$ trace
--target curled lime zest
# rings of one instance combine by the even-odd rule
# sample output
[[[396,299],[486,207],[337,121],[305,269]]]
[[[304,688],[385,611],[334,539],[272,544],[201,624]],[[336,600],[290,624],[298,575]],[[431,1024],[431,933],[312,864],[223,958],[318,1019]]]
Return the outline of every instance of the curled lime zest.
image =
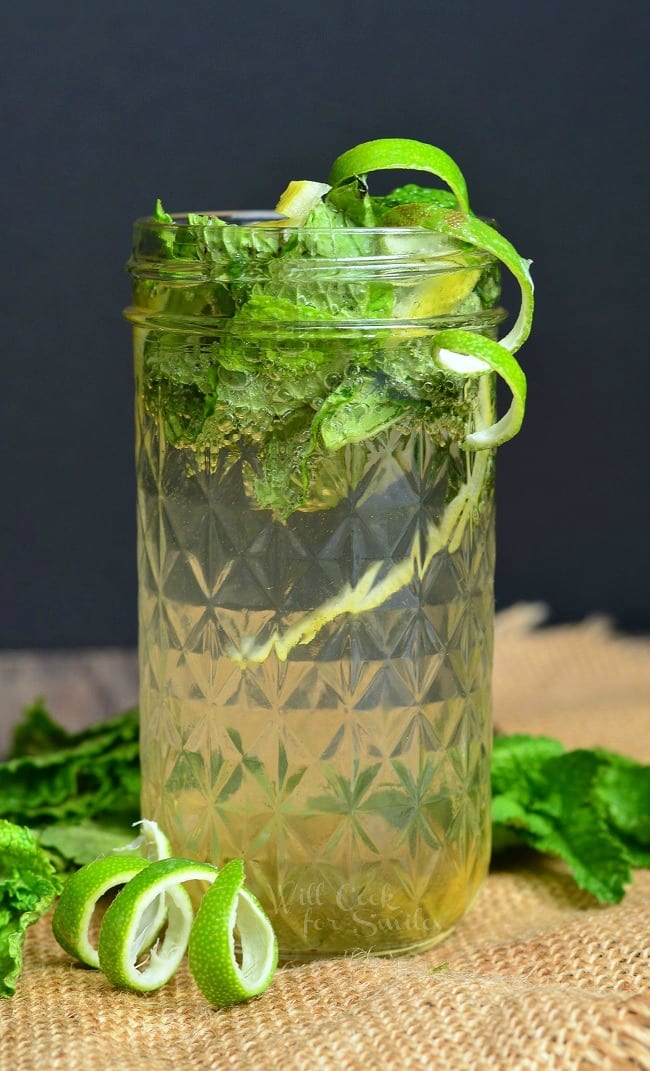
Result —
[[[151,863],[139,856],[114,854],[94,861],[76,872],[67,882],[53,917],[54,935],[64,950],[87,965],[100,968],[112,984],[146,994],[158,989],[171,978],[190,945],[190,971],[203,994],[214,1006],[228,1006],[261,994],[270,984],[278,964],[278,944],[271,924],[257,899],[244,887],[244,866],[241,859],[232,860],[220,871],[213,865],[168,856],[169,840],[155,822],[143,819],[141,837],[126,849],[143,848],[151,856],[164,855]],[[92,945],[88,932],[99,898],[119,885],[123,886],[106,912],[100,928],[97,949]],[[194,880],[208,885],[195,918],[191,901],[183,884]],[[241,945],[241,966],[235,956],[235,930]]]
[[[521,304],[514,326],[499,342],[500,346],[512,353],[516,353],[530,334],[534,309],[534,287],[530,272],[530,261],[523,258],[503,235],[479,218],[433,205],[413,205],[398,206],[386,213],[384,222],[388,226],[413,227],[419,226],[442,233],[472,245],[482,251],[489,253],[507,267],[519,284],[521,292]]]
[[[484,336],[459,329],[448,329],[440,332],[435,336],[433,353],[435,363],[444,371],[466,377],[480,376],[495,371],[506,383],[512,392],[512,402],[505,416],[493,424],[470,433],[461,445],[465,449],[481,450],[498,446],[512,438],[520,429],[524,416],[527,387],[525,374],[512,354],[502,345]]]
[[[137,822],[133,823],[134,827],[139,827],[139,832],[135,839],[123,847],[114,849],[114,854],[123,855],[136,855],[142,857],[151,862],[171,857],[171,845],[168,838],[155,821],[142,819]]]
[[[503,378],[512,391],[513,401],[506,415],[494,424],[475,430],[463,442],[464,449],[486,449],[500,445],[513,437],[520,429],[524,416],[526,397],[526,381],[523,371],[512,356],[525,341],[531,330],[534,307],[534,287],[530,272],[530,262],[522,257],[505,237],[487,223],[471,213],[465,180],[457,164],[444,151],[421,142],[404,139],[380,139],[361,144],[343,154],[334,161],[329,180],[333,186],[357,176],[365,177],[371,171],[391,169],[428,171],[445,181],[457,198],[458,210],[432,204],[415,203],[397,205],[385,214],[383,222],[386,227],[422,227],[467,243],[499,260],[513,275],[520,286],[521,303],[513,328],[497,343],[478,334],[460,330],[446,330],[436,335],[433,352],[436,365],[443,370],[463,376],[481,375],[494,371]]]
[[[90,929],[99,900],[106,894],[126,884],[151,862],[168,857],[171,853],[170,841],[155,821],[144,819],[134,824],[140,827],[139,834],[133,841],[121,848],[114,849],[111,855],[102,857],[83,867],[68,878],[54,914],[52,924],[55,938],[66,951],[86,965],[99,968],[98,950],[91,942]],[[146,914],[142,917],[136,947],[137,952],[151,945],[164,925],[167,913],[164,897],[160,896],[150,904]]]
[[[63,949],[87,966],[99,968],[98,950],[91,941],[90,930],[94,914],[101,897],[128,882],[149,865],[145,859],[132,856],[111,855],[94,861],[72,874],[67,880],[53,916],[52,923],[54,936]],[[157,912],[154,925],[159,921]]]
[[[193,910],[189,896],[182,884],[190,880],[214,881],[217,875],[217,868],[185,859],[168,858],[152,863],[133,877],[117,896],[107,911],[101,926],[98,946],[99,966],[108,979],[117,986],[143,992],[150,992],[161,987],[171,978],[185,954],[193,921]],[[147,949],[142,938],[143,931],[148,931],[148,916],[161,897],[164,897],[167,914],[167,925],[162,940]],[[139,963],[140,958],[146,951],[145,962]]]
[[[330,186],[336,186],[355,178],[365,178],[368,173],[380,170],[412,170],[426,172],[440,178],[452,191],[462,212],[470,212],[467,187],[463,174],[455,162],[444,150],[416,140],[396,138],[385,138],[362,143],[340,155],[333,163],[329,177]]]
[[[269,921],[255,897],[244,888],[244,867],[241,859],[234,859],[221,869],[214,883],[204,896],[191,931],[188,950],[190,971],[198,987],[209,1002],[218,1007],[226,1007],[259,995],[269,986],[278,964],[278,949],[277,940]],[[237,961],[235,953],[235,931],[237,931],[241,947],[241,966]]]

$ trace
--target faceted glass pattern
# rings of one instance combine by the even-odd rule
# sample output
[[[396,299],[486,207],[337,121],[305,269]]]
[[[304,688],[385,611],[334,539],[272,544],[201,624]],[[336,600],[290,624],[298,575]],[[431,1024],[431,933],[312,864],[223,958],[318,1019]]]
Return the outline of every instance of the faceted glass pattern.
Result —
[[[378,563],[377,583],[427,539],[479,456],[432,442],[423,426],[384,432],[367,443],[345,447],[346,489],[329,509],[296,512],[283,522],[255,503],[245,489],[255,464],[254,447],[197,460],[191,451],[166,446],[159,422],[138,405],[137,423],[143,815],[156,820],[170,836],[175,853],[220,864],[236,856],[245,859],[247,883],[269,913],[284,957],[327,955],[362,949],[388,954],[428,947],[446,934],[470,904],[486,871],[489,855],[489,768],[494,556],[491,459],[478,504],[468,511],[457,548],[440,550],[422,569],[422,548],[409,580],[374,608],[328,616],[327,604]],[[317,607],[325,608],[311,639],[279,655],[273,647],[259,662],[243,657],[278,633],[284,635]]]

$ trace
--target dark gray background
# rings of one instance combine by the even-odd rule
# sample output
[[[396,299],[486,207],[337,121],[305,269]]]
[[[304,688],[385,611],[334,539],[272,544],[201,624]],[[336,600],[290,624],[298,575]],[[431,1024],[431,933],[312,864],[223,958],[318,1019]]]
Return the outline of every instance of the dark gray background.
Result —
[[[457,159],[466,174],[475,211],[492,215],[523,254],[533,258],[539,305],[534,335],[520,355],[529,375],[530,402],[525,428],[499,455],[497,606],[524,599],[546,599],[558,620],[606,611],[627,628],[649,627],[648,244],[645,139],[647,3],[447,2],[294,4],[114,3],[107,5],[23,3],[3,12],[2,273],[4,370],[0,409],[3,436],[1,540],[0,647],[132,643],[136,635],[130,335],[119,315],[129,296],[123,265],[130,250],[130,220],[149,211],[158,194],[171,210],[271,206],[289,178],[325,178],[334,155],[361,140],[382,136],[409,136],[440,144]]]

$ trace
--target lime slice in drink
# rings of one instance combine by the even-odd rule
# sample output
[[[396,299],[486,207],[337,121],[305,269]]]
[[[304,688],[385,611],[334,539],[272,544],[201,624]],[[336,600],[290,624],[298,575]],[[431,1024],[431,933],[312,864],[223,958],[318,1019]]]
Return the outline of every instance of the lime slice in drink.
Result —
[[[91,943],[89,932],[93,916],[99,900],[103,895],[128,882],[137,874],[150,865],[144,858],[133,856],[112,855],[94,861],[73,874],[67,879],[52,919],[53,933],[59,944],[71,955],[90,967],[99,967],[98,951]]]
[[[519,285],[521,293],[521,306],[515,323],[510,331],[499,341],[499,345],[512,353],[519,349],[530,333],[534,307],[534,289],[530,271],[530,262],[521,256],[507,239],[487,223],[477,217],[437,206],[413,204],[397,206],[386,214],[384,222],[387,226],[406,227],[423,227],[462,241],[490,254],[498,260],[513,274]]]
[[[272,927],[259,903],[244,887],[244,867],[241,860],[235,858],[222,869],[213,885],[206,893],[200,905],[189,939],[189,967],[196,983],[208,1001],[219,1007],[229,1006],[260,994],[268,987],[276,970],[278,959],[278,946]],[[237,959],[234,947],[237,934],[241,947],[241,964]]]
[[[397,319],[416,319],[444,315],[453,312],[461,302],[471,294],[481,274],[479,269],[460,269],[447,272],[440,272],[402,294],[397,290],[393,313]]]

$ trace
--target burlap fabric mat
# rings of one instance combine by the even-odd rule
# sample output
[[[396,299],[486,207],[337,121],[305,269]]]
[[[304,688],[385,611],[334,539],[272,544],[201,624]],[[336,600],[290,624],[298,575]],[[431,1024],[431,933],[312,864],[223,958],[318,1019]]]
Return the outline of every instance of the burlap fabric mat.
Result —
[[[427,954],[391,962],[368,958],[334,960],[280,969],[270,990],[261,999],[223,1012],[206,1005],[184,967],[166,988],[145,998],[113,989],[99,973],[76,967],[52,940],[46,918],[28,933],[24,971],[15,998],[0,1003],[0,1067],[5,1071],[142,1071],[253,1069],[292,1071],[374,1071],[536,1069],[650,1070],[650,872],[639,872],[622,905],[605,908],[577,889],[559,865],[529,856],[510,869],[493,871],[469,915],[445,944]],[[500,617],[495,670],[495,716],[500,729],[553,733],[571,746],[602,744],[650,761],[650,640],[614,637],[603,623],[527,632],[535,611],[525,608]]]

